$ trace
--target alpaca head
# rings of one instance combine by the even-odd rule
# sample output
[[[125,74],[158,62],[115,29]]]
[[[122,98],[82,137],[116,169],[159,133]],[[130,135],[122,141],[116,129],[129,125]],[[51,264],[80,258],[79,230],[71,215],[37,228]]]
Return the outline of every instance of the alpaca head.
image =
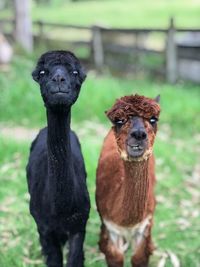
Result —
[[[39,59],[36,67],[32,74],[34,80],[39,83],[42,96],[46,107],[50,108],[65,107],[69,107],[75,102],[78,97],[82,83],[86,76],[80,63],[73,53],[66,51],[51,51],[43,54]]]
[[[157,130],[157,122],[159,118],[160,111],[159,100],[159,96],[155,99],[151,99],[143,96],[136,95],[132,95],[123,97],[117,100],[112,108],[106,112],[107,115],[113,124],[113,127],[119,152],[124,160],[136,161],[140,161],[148,158],[152,151],[153,146],[155,137]]]

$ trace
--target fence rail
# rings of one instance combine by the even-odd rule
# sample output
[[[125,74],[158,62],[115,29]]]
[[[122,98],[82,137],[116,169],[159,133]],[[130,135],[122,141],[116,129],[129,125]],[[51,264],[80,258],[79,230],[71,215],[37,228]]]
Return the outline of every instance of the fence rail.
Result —
[[[132,29],[110,28],[99,26],[91,26],[93,27],[57,23],[53,23],[41,21],[34,21],[33,25],[34,47],[41,46],[41,45],[47,49],[71,49],[81,58],[92,64],[100,71],[106,66],[114,70],[123,72],[129,70],[136,72],[150,72],[164,74],[166,78],[169,82],[174,83],[179,78],[186,78],[190,79],[189,71],[184,71],[187,66],[187,61],[190,66],[195,59],[196,73],[200,72],[200,43],[195,45],[186,45],[177,41],[177,36],[183,37],[187,34],[193,34],[200,35],[200,29],[186,28],[176,28],[172,18],[167,29],[153,28]],[[15,20],[4,19],[0,21],[0,30],[14,41],[15,38]],[[200,82],[200,75],[194,79],[194,72],[191,79]]]

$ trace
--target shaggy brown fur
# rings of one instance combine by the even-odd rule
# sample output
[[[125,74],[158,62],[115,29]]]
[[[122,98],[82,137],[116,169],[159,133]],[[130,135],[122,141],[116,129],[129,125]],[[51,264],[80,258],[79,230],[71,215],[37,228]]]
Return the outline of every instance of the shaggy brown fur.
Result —
[[[159,104],[152,99],[142,96],[140,96],[136,94],[137,95],[125,96],[117,100],[112,108],[108,111],[106,113],[109,119],[113,122],[114,122],[118,119],[123,120],[123,119],[128,121],[129,117],[135,116],[139,116],[146,119],[150,119],[153,115],[157,118],[159,117],[160,109]]]
[[[130,234],[132,230],[140,226],[142,222],[147,222],[142,233],[142,238],[140,243],[134,235],[133,240],[129,242],[136,241],[131,262],[133,267],[143,267],[148,266],[148,259],[153,249],[151,238],[152,219],[155,207],[155,199],[153,190],[155,182],[154,165],[154,158],[152,154],[153,145],[157,129],[157,124],[152,125],[149,120],[159,118],[160,108],[158,104],[155,100],[142,96],[134,95],[136,96],[126,96],[116,101],[113,107],[106,113],[109,118],[114,124],[105,139],[99,160],[97,172],[96,191],[96,198],[97,206],[102,222],[101,235],[99,244],[101,250],[105,255],[109,267],[119,267],[123,266],[124,253],[126,249],[122,249],[126,244],[126,238],[123,233],[123,230]],[[129,134],[135,127],[131,118],[138,118],[143,124],[144,130],[147,134],[147,143],[144,153],[139,157],[133,157],[129,155],[127,148],[127,142],[133,139]],[[123,125],[119,128],[116,124],[118,120],[123,121]],[[141,233],[136,230],[136,235]],[[110,228],[110,222],[113,227]]]

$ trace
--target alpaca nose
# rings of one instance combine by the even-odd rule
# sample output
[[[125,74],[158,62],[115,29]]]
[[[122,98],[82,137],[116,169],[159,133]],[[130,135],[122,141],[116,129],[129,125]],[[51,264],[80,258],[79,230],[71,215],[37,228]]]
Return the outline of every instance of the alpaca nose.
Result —
[[[52,79],[53,82],[59,82],[57,83],[64,82],[66,80],[64,76],[60,74],[57,74],[53,76]]]
[[[132,137],[139,141],[145,140],[147,138],[147,134],[146,134],[145,130],[141,129],[136,129],[138,130],[134,130],[130,133],[131,137]]]

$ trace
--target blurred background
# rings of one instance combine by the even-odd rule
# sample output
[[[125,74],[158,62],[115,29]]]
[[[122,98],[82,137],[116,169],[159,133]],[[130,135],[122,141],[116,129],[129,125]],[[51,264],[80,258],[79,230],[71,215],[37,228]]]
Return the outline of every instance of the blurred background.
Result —
[[[0,267],[44,267],[36,227],[29,213],[25,168],[29,152],[30,144],[40,128],[46,125],[45,111],[38,87],[31,77],[31,73],[40,54],[48,50],[58,49],[71,50],[80,58],[88,73],[79,98],[73,108],[72,117],[72,127],[77,133],[80,139],[85,159],[88,176],[88,184],[92,205],[85,244],[86,260],[86,267],[106,267],[103,255],[98,251],[99,219],[94,201],[96,167],[103,139],[111,125],[103,112],[111,107],[116,98],[136,93],[152,97],[160,94],[162,111],[159,126],[159,130],[155,146],[157,181],[156,191],[157,203],[153,235],[156,249],[151,259],[150,267],[200,267],[200,118],[200,0],[156,0],[152,1],[142,0],[81,0],[72,1],[62,0],[1,0],[0,5]],[[125,266],[130,266],[128,258]]]

